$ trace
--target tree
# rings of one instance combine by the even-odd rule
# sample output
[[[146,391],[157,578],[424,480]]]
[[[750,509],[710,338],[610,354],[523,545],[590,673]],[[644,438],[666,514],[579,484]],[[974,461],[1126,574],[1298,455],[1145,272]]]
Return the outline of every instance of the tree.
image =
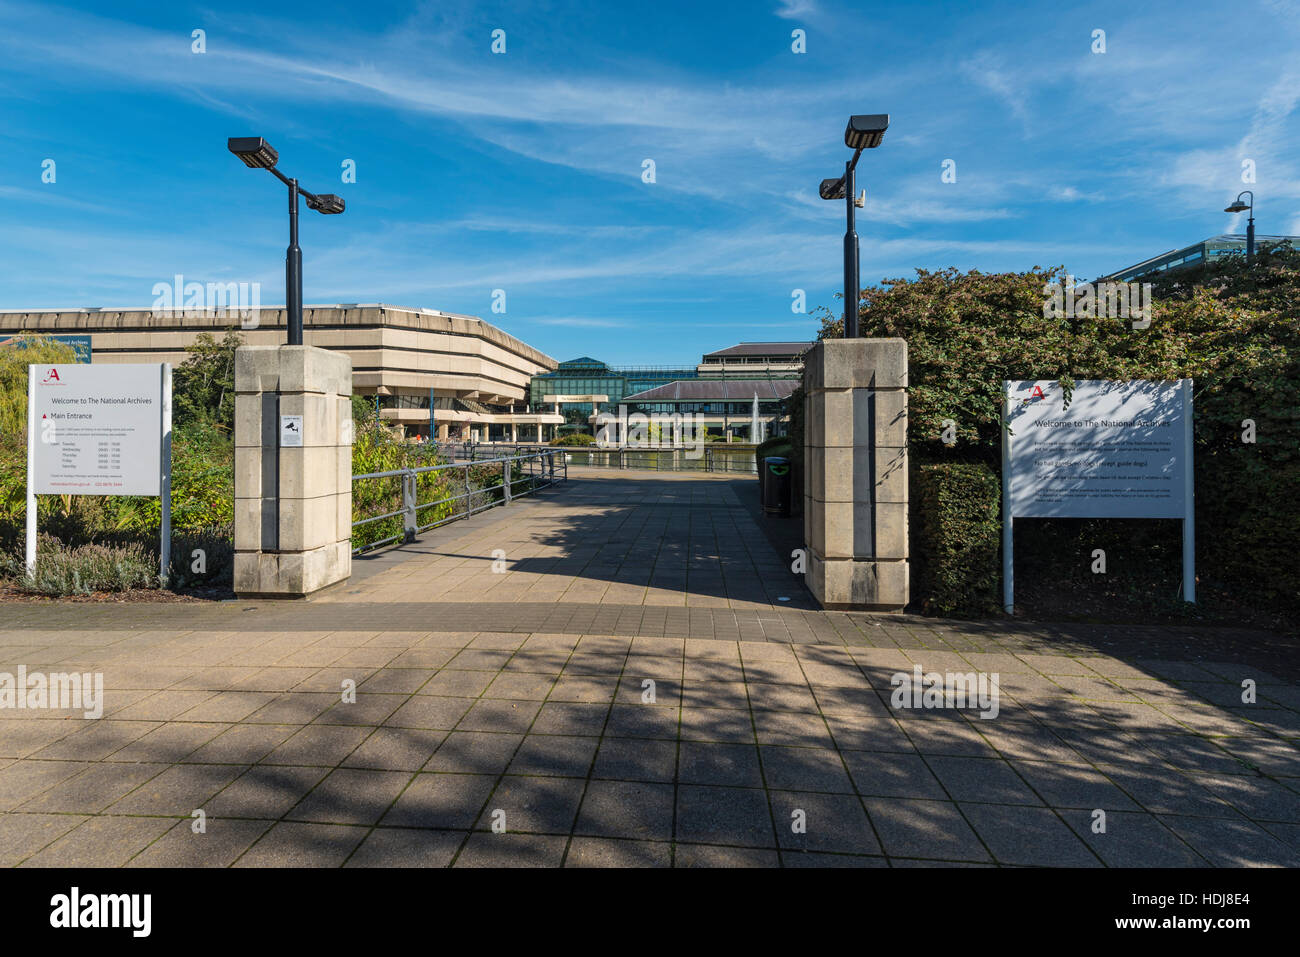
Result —
[[[34,335],[21,335],[5,342],[0,348],[0,435],[21,438],[25,445],[28,387],[28,365],[73,363],[77,361],[74,347],[46,336]]]
[[[233,433],[235,396],[234,379],[235,349],[242,344],[242,338],[234,330],[228,330],[220,341],[209,333],[201,333],[187,350],[188,358],[173,372],[173,418],[176,429],[187,431],[214,429],[228,435]]]

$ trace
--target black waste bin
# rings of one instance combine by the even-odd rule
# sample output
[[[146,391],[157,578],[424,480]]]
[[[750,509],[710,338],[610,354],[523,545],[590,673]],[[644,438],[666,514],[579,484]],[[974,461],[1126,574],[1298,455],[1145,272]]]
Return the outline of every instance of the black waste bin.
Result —
[[[777,514],[782,517],[789,517],[791,513],[791,486],[790,463],[788,458],[772,456],[764,458],[763,508],[764,512]]]

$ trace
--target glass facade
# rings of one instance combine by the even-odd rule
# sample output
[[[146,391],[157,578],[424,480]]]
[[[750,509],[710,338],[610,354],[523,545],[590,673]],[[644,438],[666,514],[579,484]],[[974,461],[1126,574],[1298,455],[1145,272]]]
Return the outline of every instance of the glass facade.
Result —
[[[628,406],[628,413],[639,412],[646,415],[657,414],[702,414],[712,416],[728,416],[747,419],[753,414],[753,399],[744,402],[736,401],[729,402],[721,401],[707,402],[689,401],[634,402]],[[783,400],[759,400],[759,416],[774,416],[783,414]]]
[[[614,368],[587,356],[560,363],[555,371],[533,376],[530,387],[530,401],[534,411],[546,411],[547,404],[546,397],[554,395],[607,395],[611,405],[616,407],[625,396],[649,390],[677,380],[698,377],[695,368],[646,367],[630,367]],[[592,403],[564,403],[560,409],[566,420],[584,423],[593,412]]]
[[[749,391],[750,384],[763,383],[753,390],[764,394],[759,398],[759,412],[771,434],[783,433],[788,414],[785,400],[773,397],[773,392],[788,394],[790,388],[775,388],[772,383],[798,380],[807,343],[746,343],[705,356],[698,367],[631,366],[613,367],[587,356],[561,362],[554,371],[533,376],[529,394],[532,411],[550,411],[549,396],[607,396],[607,402],[600,402],[600,412],[616,415],[624,404],[628,412],[649,415],[702,415],[710,418],[710,432],[722,432],[718,419],[736,435],[747,434],[753,411],[753,395],[737,394]],[[591,402],[564,402],[559,408],[566,421],[559,431],[590,431]],[[648,396],[643,395],[676,383],[676,387]],[[644,396],[628,404],[628,396]]]
[[[1105,276],[1097,281],[1113,281],[1126,282],[1145,276],[1174,269],[1202,265],[1233,253],[1244,255],[1246,247],[1246,236],[1242,234],[1223,234],[1185,248],[1173,251]],[[1256,249],[1283,243],[1300,244],[1300,237],[1256,235]]]

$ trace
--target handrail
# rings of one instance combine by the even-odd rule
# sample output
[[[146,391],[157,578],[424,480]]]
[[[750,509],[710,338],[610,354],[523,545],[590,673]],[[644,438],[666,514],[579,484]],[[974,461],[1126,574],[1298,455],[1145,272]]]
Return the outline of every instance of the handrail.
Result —
[[[567,479],[567,462],[561,449],[540,449],[533,453],[357,474],[352,476],[352,481],[392,478],[401,478],[401,508],[355,520],[350,525],[354,529],[376,522],[403,517],[403,532],[351,549],[354,554],[400,540],[405,543],[413,541],[418,533],[498,505],[508,505],[513,498],[532,493]],[[419,504],[417,479],[421,474],[462,468],[464,491]],[[461,501],[468,500],[466,510],[423,525],[419,525],[419,511],[433,506]],[[501,481],[497,484],[474,488],[470,481],[470,470],[496,464],[501,466]],[[501,500],[474,507],[472,499],[475,494],[490,494],[498,490],[502,492]],[[519,489],[520,482],[512,480],[511,474],[515,466],[528,463],[528,472],[523,478],[528,484],[523,490]]]

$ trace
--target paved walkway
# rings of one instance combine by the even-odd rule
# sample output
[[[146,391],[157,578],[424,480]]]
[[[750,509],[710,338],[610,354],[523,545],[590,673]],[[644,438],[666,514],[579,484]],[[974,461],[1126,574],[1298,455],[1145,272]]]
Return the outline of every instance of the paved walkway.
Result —
[[[321,597],[321,601],[566,603],[687,608],[771,609],[778,606],[816,608],[790,569],[792,559],[780,556],[755,520],[748,499],[757,497],[755,478],[685,473],[637,473],[571,468],[572,484],[561,491],[520,499],[508,511],[496,509],[478,514],[469,528],[455,522],[405,549],[402,561]]]
[[[751,480],[605,473],[439,530],[412,547],[363,561],[352,581],[309,602],[129,605],[11,604],[0,606],[0,672],[102,672],[108,695],[102,718],[84,721],[79,711],[0,710],[0,863],[25,866],[494,865],[800,866],[1019,865],[1297,865],[1300,860],[1300,698],[1290,641],[1244,631],[975,623],[815,611],[753,515]],[[997,709],[896,708],[895,685],[918,665],[924,672],[998,674]],[[496,548],[505,550],[506,572],[491,571]],[[1242,702],[1244,680],[1255,682],[1256,702]]]

